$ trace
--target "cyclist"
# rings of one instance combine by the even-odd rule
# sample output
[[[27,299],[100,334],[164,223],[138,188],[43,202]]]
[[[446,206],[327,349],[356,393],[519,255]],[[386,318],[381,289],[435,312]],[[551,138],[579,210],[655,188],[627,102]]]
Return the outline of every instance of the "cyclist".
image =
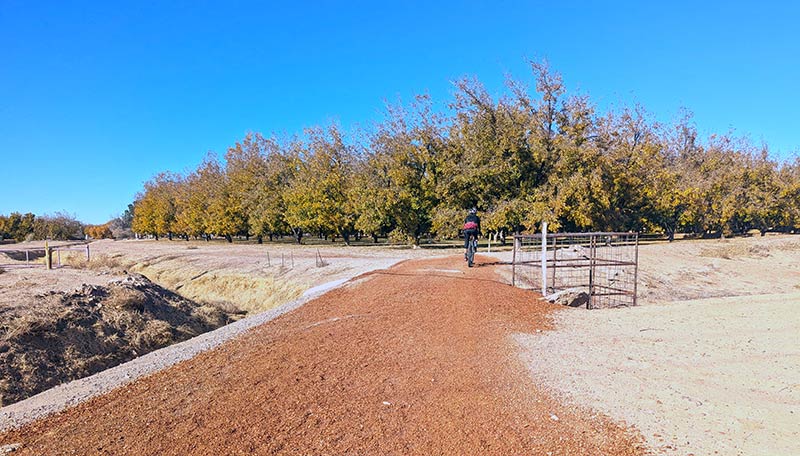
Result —
[[[464,234],[465,260],[469,259],[468,258],[467,252],[469,246],[470,236],[474,236],[476,240],[480,233],[480,219],[477,215],[477,209],[473,207],[474,208],[469,209],[469,212],[465,219],[463,230]]]

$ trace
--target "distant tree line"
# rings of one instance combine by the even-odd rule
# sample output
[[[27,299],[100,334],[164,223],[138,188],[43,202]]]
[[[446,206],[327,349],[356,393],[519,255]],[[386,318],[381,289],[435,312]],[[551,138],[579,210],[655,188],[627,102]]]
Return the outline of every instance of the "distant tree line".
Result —
[[[37,216],[31,213],[22,214],[18,212],[13,212],[8,216],[0,215],[0,241],[6,239],[12,239],[18,242],[34,240],[42,240],[47,239],[60,240],[83,239],[83,225],[75,217],[65,213],[58,213],[51,215]]]
[[[767,148],[730,135],[713,135],[701,141],[690,114],[667,126],[654,121],[639,105],[600,113],[586,95],[567,95],[560,75],[534,61],[535,92],[516,80],[509,80],[505,94],[495,100],[475,78],[458,80],[448,113],[435,113],[427,96],[418,96],[410,107],[389,106],[385,120],[353,141],[346,141],[337,125],[306,130],[302,136],[283,142],[254,133],[229,148],[222,161],[210,154],[195,171],[184,174],[164,172],[147,182],[133,205],[132,231],[157,237],[195,238],[253,236],[261,239],[292,234],[299,243],[306,232],[349,242],[352,237],[382,237],[417,244],[423,236],[456,237],[466,208],[476,206],[483,214],[483,230],[502,238],[506,233],[537,229],[543,220],[553,229],[568,231],[602,230],[660,232],[672,239],[676,232],[723,236],[757,230],[791,231],[800,228],[800,159],[780,161],[770,158]]]
[[[94,239],[132,237],[131,225],[133,218],[133,205],[131,204],[123,214],[101,225],[87,225],[82,223],[74,216],[64,212],[58,212],[53,215],[44,215],[38,216],[32,213],[25,213],[13,212],[8,215],[0,215],[0,241],[11,239],[19,242],[37,240],[75,240],[84,239],[87,235]]]

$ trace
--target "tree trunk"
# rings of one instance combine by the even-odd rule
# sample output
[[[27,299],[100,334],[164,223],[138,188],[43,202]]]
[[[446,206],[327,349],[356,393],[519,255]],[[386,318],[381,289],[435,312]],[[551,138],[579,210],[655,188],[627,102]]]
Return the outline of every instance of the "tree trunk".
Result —
[[[154,234],[155,240],[158,241],[159,239],[159,238],[158,234]]]
[[[168,232],[168,240],[172,241],[173,240],[173,236],[171,232]]]
[[[377,244],[378,242],[378,235],[373,233],[372,235],[373,241],[373,242]]]
[[[225,240],[226,239],[228,243],[232,243],[233,242],[232,237],[230,234],[226,234],[225,236]]]
[[[345,245],[349,246],[350,244],[350,234],[348,233],[343,233],[342,236],[344,240]]]
[[[295,237],[298,245],[302,243],[302,240],[303,234],[301,229],[295,229]]]
[[[257,238],[257,243],[259,244],[263,244],[263,237],[262,235],[258,235]]]

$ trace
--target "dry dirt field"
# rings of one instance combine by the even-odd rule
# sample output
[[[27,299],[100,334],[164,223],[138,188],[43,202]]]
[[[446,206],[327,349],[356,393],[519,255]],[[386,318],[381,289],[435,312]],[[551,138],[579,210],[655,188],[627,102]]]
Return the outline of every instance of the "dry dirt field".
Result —
[[[678,455],[800,455],[800,271],[800,238],[788,235],[728,240],[682,241],[640,246],[639,307],[588,311],[584,309],[558,308],[548,314],[549,324],[498,326],[507,332],[508,349],[520,360],[537,391],[584,412],[581,419],[599,412],[623,426],[634,425],[653,454]],[[90,280],[107,281],[120,271],[143,273],[156,282],[191,299],[234,306],[252,313],[289,301],[311,288],[339,282],[360,272],[385,267],[400,260],[453,252],[372,248],[320,248],[325,267],[317,267],[317,247],[265,246],[169,242],[99,242],[91,244],[96,263],[57,283],[38,275],[41,286],[68,289]],[[0,274],[0,299],[38,288],[21,283],[18,270]],[[400,275],[396,283],[404,281],[420,292],[418,274]],[[505,282],[506,267],[490,261],[482,269],[491,268]],[[459,273],[452,266],[440,266],[439,276]],[[511,256],[503,251],[492,255],[503,260]],[[534,293],[524,292],[536,307]],[[75,267],[87,267],[76,258]]]
[[[592,408],[639,428],[656,455],[800,455],[800,237],[777,236],[773,237],[726,240],[690,241],[642,246],[640,250],[640,306],[635,308],[592,310],[564,308],[553,317],[555,330],[540,334],[521,332],[515,336],[533,377],[567,402]]]

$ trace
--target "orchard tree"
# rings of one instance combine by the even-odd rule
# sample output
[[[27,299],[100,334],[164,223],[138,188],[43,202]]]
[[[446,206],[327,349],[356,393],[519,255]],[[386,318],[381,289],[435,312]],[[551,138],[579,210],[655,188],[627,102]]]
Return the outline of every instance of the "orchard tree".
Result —
[[[350,189],[350,197],[357,215],[355,229],[372,237],[374,243],[378,242],[379,237],[392,231],[395,225],[392,210],[392,184],[389,174],[390,163],[385,155],[366,152],[363,158],[356,163],[354,180],[354,184]]]
[[[377,131],[372,137],[371,146],[374,154],[372,165],[382,167],[385,180],[386,207],[388,211],[388,218],[394,222],[395,228],[394,238],[402,239],[418,247],[422,235],[430,231],[432,213],[438,202],[437,188],[439,157],[446,144],[442,134],[441,118],[433,113],[428,96],[418,96],[412,107],[412,112],[408,113],[400,107],[389,107],[387,119],[379,125]]]
[[[346,145],[338,127],[331,125],[325,130],[316,127],[307,131],[307,141],[302,145],[296,144],[300,152],[293,160],[295,166],[292,181],[284,193],[284,198],[286,205],[286,220],[295,231],[297,242],[301,242],[303,230],[342,237],[348,246],[356,219],[354,203],[350,200],[354,157],[352,148]]]
[[[203,181],[208,185],[204,189],[207,193],[207,205],[204,219],[206,228],[208,232],[218,236],[223,236],[229,243],[233,242],[233,236],[247,233],[247,219],[240,189],[237,188],[237,183],[216,159],[207,159],[206,166],[207,180]]]
[[[177,187],[182,178],[177,174],[166,172],[157,175],[144,185],[144,191],[138,195],[134,211],[134,217],[132,223],[132,228],[135,232],[153,235],[157,241],[160,236],[167,236],[171,238],[176,215],[176,201]]]

